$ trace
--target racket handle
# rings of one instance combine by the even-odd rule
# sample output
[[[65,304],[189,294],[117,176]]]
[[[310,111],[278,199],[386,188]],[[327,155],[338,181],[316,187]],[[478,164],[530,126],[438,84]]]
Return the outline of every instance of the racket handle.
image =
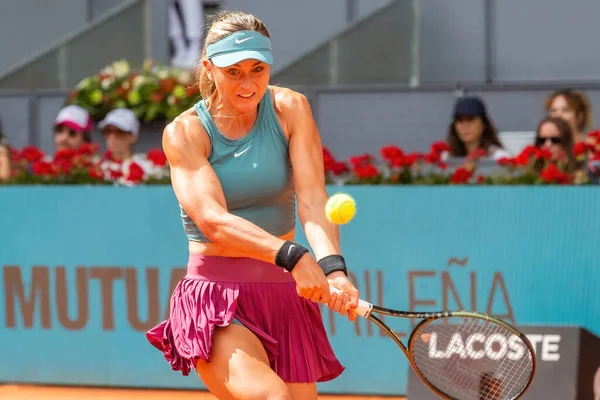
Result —
[[[369,316],[372,310],[373,306],[373,304],[361,299],[359,299],[358,305],[356,309],[354,310],[358,316],[366,318]],[[339,295],[343,295],[343,292],[336,288],[330,287],[330,293],[336,293]]]
[[[355,310],[356,314],[359,316],[366,318],[370,315],[371,311],[372,311],[373,305],[365,300],[359,299],[358,306]]]

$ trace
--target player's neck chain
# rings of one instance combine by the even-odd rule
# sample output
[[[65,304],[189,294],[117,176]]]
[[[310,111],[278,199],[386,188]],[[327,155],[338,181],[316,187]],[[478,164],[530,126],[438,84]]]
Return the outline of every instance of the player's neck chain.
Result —
[[[236,116],[231,116],[215,114],[210,114],[212,118],[227,118],[234,119],[242,117],[248,115],[253,114],[257,112],[257,110],[254,110],[247,113]]]

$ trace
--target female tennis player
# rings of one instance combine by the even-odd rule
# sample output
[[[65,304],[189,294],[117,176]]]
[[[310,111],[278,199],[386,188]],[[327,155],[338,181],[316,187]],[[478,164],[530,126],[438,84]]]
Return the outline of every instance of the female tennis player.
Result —
[[[148,332],[147,339],[163,353],[172,368],[186,375],[195,368],[208,389],[220,399],[317,399],[316,382],[330,381],[345,370],[334,354],[323,325],[319,301],[353,321],[360,293],[348,279],[344,259],[340,254],[338,229],[326,219],[325,206],[328,196],[325,190],[321,140],[309,104],[304,96],[289,89],[269,86],[270,66],[273,60],[269,33],[263,23],[252,15],[239,12],[222,12],[216,16],[207,34],[201,62],[199,84],[203,100],[177,118],[164,130],[163,146],[171,167],[172,185],[180,206],[184,227],[189,240],[189,259],[186,276],[180,281],[171,297],[170,318]],[[300,220],[315,257],[303,246],[294,242],[296,202]],[[339,289],[344,295],[330,294],[330,286]]]

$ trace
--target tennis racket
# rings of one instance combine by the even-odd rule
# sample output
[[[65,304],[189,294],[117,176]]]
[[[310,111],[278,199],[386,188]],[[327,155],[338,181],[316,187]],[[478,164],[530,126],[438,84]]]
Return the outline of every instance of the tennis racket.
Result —
[[[401,311],[384,308],[360,299],[356,313],[377,325],[393,339],[407,357],[416,374],[425,385],[435,393],[445,399],[458,400],[493,400],[518,399],[529,389],[535,374],[536,364],[534,349],[527,337],[515,328],[503,321],[481,313],[464,311],[418,312]],[[375,313],[399,318],[422,319],[412,331],[408,339],[408,344],[404,345],[398,335],[391,330]]]

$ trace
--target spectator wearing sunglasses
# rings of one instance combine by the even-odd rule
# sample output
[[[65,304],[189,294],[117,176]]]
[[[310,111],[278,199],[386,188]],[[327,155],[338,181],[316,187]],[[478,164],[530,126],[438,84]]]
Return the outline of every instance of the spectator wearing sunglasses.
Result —
[[[88,112],[80,106],[74,105],[69,105],[60,110],[54,122],[54,142],[56,151],[63,149],[78,149],[82,144],[91,142],[92,124],[92,120]]]
[[[536,147],[549,150],[552,155],[552,161],[564,160],[565,166],[567,172],[573,172],[577,169],[577,164],[574,152],[574,146],[572,130],[570,125],[567,121],[560,117],[545,117],[538,125],[536,132],[535,143]]]

